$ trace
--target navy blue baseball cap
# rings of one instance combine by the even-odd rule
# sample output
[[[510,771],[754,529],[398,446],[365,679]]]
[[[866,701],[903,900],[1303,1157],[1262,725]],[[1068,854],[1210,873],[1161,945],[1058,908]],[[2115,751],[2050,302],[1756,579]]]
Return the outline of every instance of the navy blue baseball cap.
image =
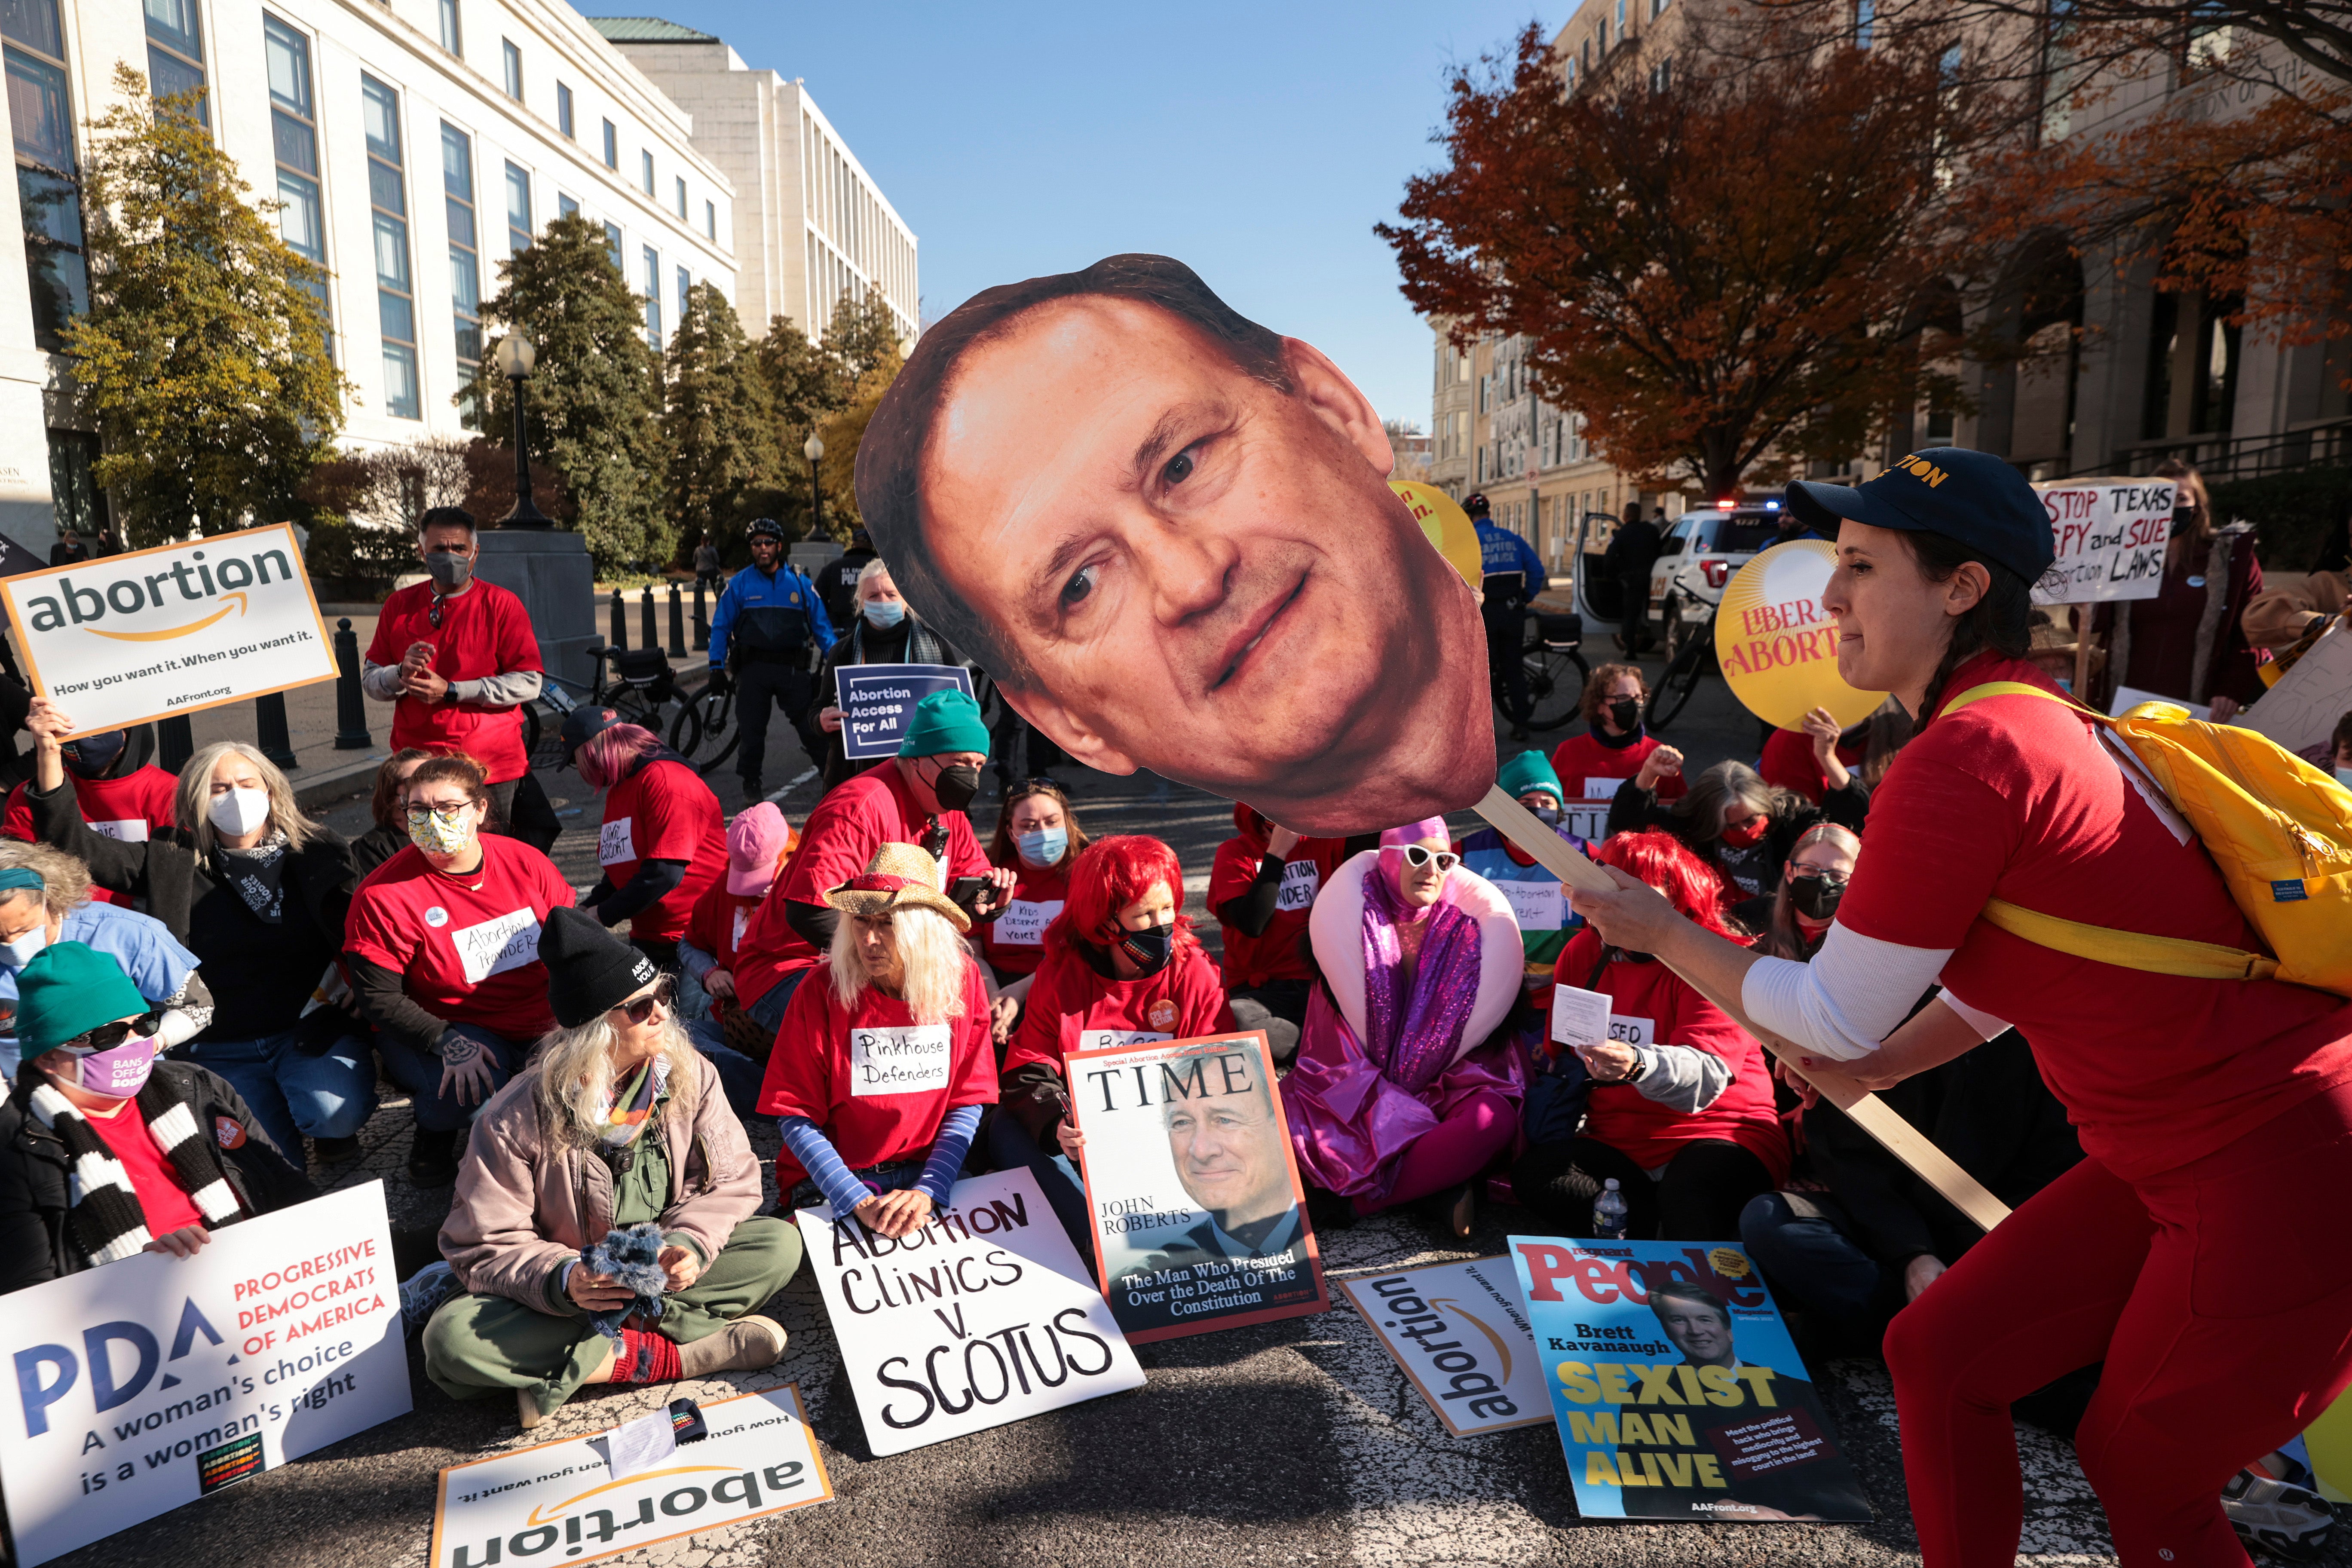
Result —
[[[625,721],[615,710],[607,707],[581,704],[573,708],[566,714],[560,731],[560,766],[570,766],[579,747],[596,735]]]
[[[2050,567],[2055,555],[2053,532],[2046,509],[2018,470],[1997,455],[1958,447],[1937,447],[1906,457],[1858,488],[1801,480],[1788,486],[1783,502],[1788,511],[1833,535],[1840,519],[1891,530],[1929,531],[1947,536],[2012,571],[2031,585]]]

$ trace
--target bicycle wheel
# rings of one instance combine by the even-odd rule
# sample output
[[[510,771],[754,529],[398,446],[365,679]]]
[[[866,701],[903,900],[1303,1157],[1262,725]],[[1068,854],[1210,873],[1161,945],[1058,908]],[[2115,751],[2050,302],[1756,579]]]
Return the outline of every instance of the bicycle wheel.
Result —
[[[700,710],[704,691],[698,689],[682,695],[679,710],[671,722],[668,738],[671,748],[690,760],[696,756],[701,744],[703,731]]]
[[[1531,710],[1526,724],[1532,731],[1540,731],[1559,729],[1579,714],[1584,685],[1590,677],[1590,669],[1579,648],[1553,647],[1538,644],[1524,654]]]
[[[1712,658],[1712,622],[1688,637],[1669,665],[1654,697],[1647,727],[1654,731],[1665,728],[1688,702]]]

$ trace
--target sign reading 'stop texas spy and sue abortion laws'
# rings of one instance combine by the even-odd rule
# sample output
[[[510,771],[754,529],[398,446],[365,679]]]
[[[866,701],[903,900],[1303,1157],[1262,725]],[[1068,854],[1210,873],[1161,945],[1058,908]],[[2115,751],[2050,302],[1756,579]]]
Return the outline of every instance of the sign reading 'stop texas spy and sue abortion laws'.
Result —
[[[77,734],[98,732],[331,679],[338,670],[292,526],[283,523],[0,579],[0,595],[36,690],[71,716]]]

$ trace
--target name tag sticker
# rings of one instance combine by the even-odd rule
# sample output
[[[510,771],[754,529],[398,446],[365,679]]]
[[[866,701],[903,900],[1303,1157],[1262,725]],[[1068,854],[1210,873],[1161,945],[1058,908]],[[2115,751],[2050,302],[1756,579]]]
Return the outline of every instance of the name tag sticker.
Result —
[[[730,947],[740,950],[751,911],[751,907],[739,907],[733,911]]]
[[[999,945],[1041,946],[1045,928],[1063,910],[1065,900],[1013,900],[993,926],[992,941]]]
[[[1295,912],[1310,909],[1319,889],[1319,868],[1314,860],[1294,860],[1285,863],[1277,894],[1276,912]]]
[[[1601,1044],[1610,1038],[1611,1008],[1608,995],[1568,984],[1555,984],[1552,994],[1550,1038],[1570,1046]]]
[[[146,842],[150,840],[150,824],[143,818],[100,821],[92,819],[87,823],[92,831],[101,836],[122,842]]]
[[[950,1081],[950,1026],[944,1023],[852,1030],[850,1043],[851,1090],[855,1097],[872,1097],[945,1089]]]
[[[1506,897],[1522,931],[1557,931],[1563,924],[1565,910],[1564,889],[1559,881],[1541,882],[1511,880],[1492,882],[1493,886]]]
[[[633,861],[638,858],[633,841],[633,817],[624,817],[604,823],[600,828],[599,844],[599,866]]]
[[[451,933],[467,983],[478,984],[488,977],[535,963],[541,923],[530,908],[526,907],[469,927],[453,929]]]
[[[1077,1048],[1087,1051],[1118,1048],[1142,1043],[1153,1043],[1173,1039],[1173,1035],[1164,1032],[1098,1028],[1079,1030]]]
[[[1644,1047],[1654,1044],[1654,1026],[1653,1019],[1612,1014],[1608,1022],[1608,1037],[1612,1043]]]

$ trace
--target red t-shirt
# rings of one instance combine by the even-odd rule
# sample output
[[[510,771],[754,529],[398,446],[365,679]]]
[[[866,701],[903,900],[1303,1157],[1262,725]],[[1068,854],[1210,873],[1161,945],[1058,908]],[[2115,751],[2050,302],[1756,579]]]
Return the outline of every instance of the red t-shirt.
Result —
[[[1037,971],[1004,1062],[1005,1070],[1042,1061],[1060,1071],[1064,1058],[1073,1050],[1103,1048],[1146,1040],[1182,1039],[1232,1031],[1236,1026],[1216,969],[1198,943],[1189,944],[1157,974],[1121,982],[1102,976],[1080,955],[1066,951],[1052,953]]]
[[[443,600],[442,624],[436,628],[429,621],[435,584],[428,581],[394,591],[385,601],[365,661],[381,666],[398,666],[411,645],[421,640],[435,646],[430,668],[451,682],[542,668],[537,641],[523,603],[510,591],[477,578],[467,592]],[[488,710],[448,701],[429,705],[404,694],[395,701],[390,743],[394,750],[415,747],[439,752],[463,752],[486,764],[489,783],[517,780],[528,770],[520,708]]]
[[[1644,761],[1664,742],[1648,732],[1622,748],[1608,747],[1589,731],[1564,740],[1552,752],[1552,765],[1571,799],[1613,798],[1614,788],[1594,791],[1587,780],[1622,780],[1635,777]],[[1681,798],[1686,788],[1686,780],[1677,773],[1659,779],[1656,797],[1663,803]]]
[[[1230,990],[1248,989],[1278,979],[1312,979],[1312,973],[1298,949],[1313,902],[1321,887],[1347,857],[1343,839],[1302,837],[1286,857],[1276,910],[1264,931],[1254,938],[1232,924],[1221,924],[1223,982]],[[1248,807],[1236,805],[1234,815],[1238,836],[1221,844],[1213,858],[1206,901],[1212,914],[1251,888],[1267,851],[1267,837]]]
[[[1804,732],[1776,729],[1763,745],[1758,771],[1768,784],[1791,790],[1818,805],[1827,792],[1827,780],[1814,755],[1811,738]],[[1863,747],[1840,745],[1834,749],[1839,761],[1849,768],[1859,766],[1864,753]]]
[[[975,960],[964,959],[963,1014],[934,1025],[917,1025],[908,1005],[870,986],[860,992],[855,1012],[844,1009],[835,995],[829,963],[820,963],[795,990],[767,1065],[758,1109],[767,1115],[806,1117],[824,1132],[845,1164],[854,1170],[921,1156],[930,1148],[947,1114],[960,1106],[995,1103],[998,1094],[988,996]],[[778,1156],[778,1189],[787,1194],[807,1173],[786,1148]]]
[[[68,771],[83,820],[98,833],[124,842],[150,841],[156,829],[173,826],[178,779],[151,763],[120,778],[85,779]],[[32,812],[25,793],[28,785],[19,784],[8,795],[0,837],[29,842],[35,838]],[[89,890],[93,900],[127,906],[133,902],[132,895],[92,886]]]
[[[1685,1144],[1700,1140],[1727,1140],[1758,1156],[1777,1184],[1787,1176],[1791,1155],[1776,1109],[1771,1079],[1761,1045],[1662,963],[1616,961],[1605,964],[1593,989],[1610,996],[1612,1025],[1625,1024],[1624,1037],[1638,1043],[1690,1047],[1708,1052],[1728,1064],[1736,1076],[1721,1095],[1704,1110],[1688,1114],[1649,1099],[1631,1085],[1594,1084],[1583,1133],[1618,1150],[1648,1171],[1669,1163]],[[1555,965],[1555,983],[1584,987],[1601,956],[1600,937],[1588,929],[1572,937]]]
[[[1060,913],[1067,899],[1068,880],[1063,868],[1034,869],[1015,856],[1013,866],[1016,879],[1011,903],[1000,920],[977,927],[984,957],[996,970],[1017,976],[1035,973],[1044,956],[1043,937],[1045,927]]]
[[[787,973],[814,964],[821,955],[789,926],[783,907],[788,900],[821,906],[824,893],[863,872],[882,843],[919,844],[929,818],[918,809],[894,759],[887,759],[834,788],[814,808],[801,833],[799,845],[751,921],[740,943],[741,964],[737,973],[739,994],[750,1002],[761,996]],[[957,810],[942,816],[949,831],[945,886],[960,877],[985,875],[990,868],[965,813]]]
[[[739,947],[749,922],[761,901],[758,896],[730,893],[722,878],[707,888],[695,905],[685,932],[685,941],[713,955],[718,968],[735,973]],[[713,1017],[723,1017],[730,1005],[714,995],[709,1002]]]
[[[2043,1077],[2068,1110],[2087,1152],[2129,1181],[2171,1169],[2233,1142],[2321,1089],[2352,1079],[2352,1005],[2329,993],[2275,981],[2221,982],[2125,969],[2070,956],[2004,932],[1978,917],[1990,897],[2074,921],[2252,950],[2258,941],[2200,841],[2178,839],[2074,710],[2038,697],[1990,697],[1921,727],[1874,793],[1862,854],[1836,920],[1859,934],[1909,947],[1954,950],[1940,979],[1956,999],[2015,1026],[2031,1044]],[[2056,689],[2033,665],[1988,653],[1964,664],[1943,687],[1948,699],[1986,681],[2015,681]]]
[[[85,1120],[122,1164],[142,1211],[151,1237],[189,1226],[205,1225],[202,1215],[182,1185],[167,1158],[157,1146],[134,1100],[112,1116],[86,1115]]]
[[[528,1041],[555,1027],[546,992],[547,973],[537,954],[540,928],[550,909],[574,905],[574,892],[546,857],[516,838],[484,835],[482,865],[465,878],[436,872],[413,845],[403,848],[359,887],[347,920],[346,952],[404,976],[404,993],[425,1011],[448,1022],[473,1024],[509,1040]]]
[[[598,856],[604,873],[616,890],[627,885],[644,859],[687,861],[688,868],[680,885],[631,919],[631,935],[644,942],[671,942],[683,935],[703,890],[722,879],[728,865],[723,811],[715,795],[691,766],[677,761],[652,761],[613,786],[605,797]]]

